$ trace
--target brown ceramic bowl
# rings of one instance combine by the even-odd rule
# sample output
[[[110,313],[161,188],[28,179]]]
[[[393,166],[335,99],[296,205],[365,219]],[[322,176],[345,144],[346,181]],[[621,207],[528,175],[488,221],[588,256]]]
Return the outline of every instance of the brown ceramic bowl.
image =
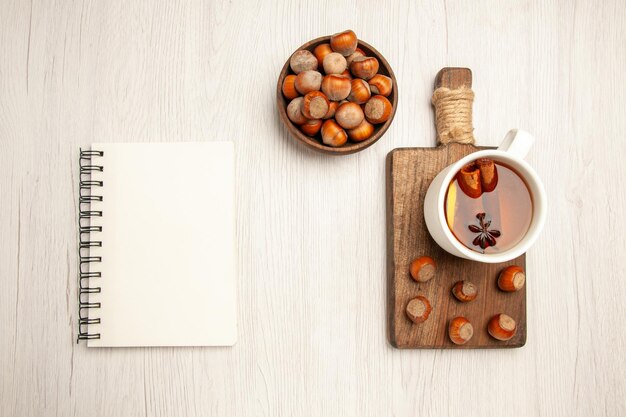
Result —
[[[376,125],[373,135],[365,141],[356,143],[349,141],[343,146],[335,148],[325,145],[321,141],[319,134],[314,137],[310,137],[302,133],[297,126],[290,121],[286,113],[286,108],[289,102],[282,94],[282,85],[285,77],[293,73],[289,65],[289,58],[284,65],[280,73],[277,88],[277,104],[281,120],[293,137],[307,146],[317,151],[333,155],[345,155],[354,153],[367,148],[380,139],[389,127],[393,120],[397,107],[398,96],[396,79],[390,65],[384,57],[374,48],[360,39],[357,46],[364,51],[367,56],[372,56],[377,58],[380,66],[378,73],[390,77],[392,80],[393,86],[391,94],[387,97],[393,106],[391,115],[385,123]],[[330,36],[325,36],[313,40],[302,45],[298,50],[308,50],[312,52],[317,45],[330,42]]]

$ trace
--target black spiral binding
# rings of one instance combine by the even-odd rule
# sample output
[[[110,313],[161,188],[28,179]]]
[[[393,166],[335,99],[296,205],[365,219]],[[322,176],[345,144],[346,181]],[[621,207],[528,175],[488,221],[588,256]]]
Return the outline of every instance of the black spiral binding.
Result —
[[[94,240],[91,236],[102,231],[102,226],[92,225],[91,218],[102,217],[102,211],[92,210],[92,202],[103,202],[103,196],[94,194],[95,189],[103,186],[103,181],[92,180],[91,174],[97,172],[103,172],[103,166],[94,164],[92,159],[104,156],[102,151],[80,149],[80,155],[79,164],[80,168],[79,207],[79,293],[79,325],[77,343],[81,340],[100,339],[100,333],[89,333],[89,324],[100,324],[100,318],[91,317],[90,310],[101,308],[101,302],[90,302],[89,295],[101,292],[101,287],[91,285],[91,278],[101,278],[101,271],[92,271],[92,266],[102,261],[101,256],[90,256],[90,248],[102,247],[102,241]]]

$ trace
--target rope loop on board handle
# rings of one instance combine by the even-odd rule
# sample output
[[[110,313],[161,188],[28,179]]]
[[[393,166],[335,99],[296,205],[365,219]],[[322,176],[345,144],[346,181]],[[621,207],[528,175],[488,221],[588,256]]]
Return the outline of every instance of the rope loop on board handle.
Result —
[[[445,145],[453,142],[465,144],[474,144],[475,140],[473,133],[472,114],[472,108],[474,97],[474,92],[468,88],[451,89],[444,87],[439,87],[434,92],[431,101],[435,109],[435,121],[437,133],[437,139],[439,143]]]

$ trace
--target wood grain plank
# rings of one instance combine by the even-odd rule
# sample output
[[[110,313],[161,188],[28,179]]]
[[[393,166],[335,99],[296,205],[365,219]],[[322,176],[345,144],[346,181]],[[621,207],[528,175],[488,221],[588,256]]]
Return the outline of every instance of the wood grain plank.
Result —
[[[626,4],[620,0],[494,2],[489,0],[432,2],[401,0],[244,2],[240,1],[156,2],[119,0],[48,2],[17,0],[3,2],[0,11],[0,385],[0,416],[160,416],[182,413],[190,416],[363,415],[392,416],[439,415],[626,416],[626,365],[614,358],[626,345],[626,330],[605,317],[625,317],[624,289],[618,284],[626,272],[626,220],[623,188],[626,120],[626,73]],[[432,81],[438,69],[448,64],[472,67],[477,93],[474,120],[477,144],[495,146],[510,127],[525,128],[538,138],[529,158],[548,189],[550,213],[544,234],[528,254],[528,341],[522,350],[395,350],[386,341],[385,157],[393,148],[433,146]],[[77,147],[96,141],[174,141],[234,139],[237,157],[239,341],[233,349],[133,349],[93,351],[75,344],[75,192]],[[291,51],[308,40],[349,28],[387,57],[398,80],[399,102],[393,125],[376,144],[361,153],[337,159],[315,154],[296,144],[281,125],[274,101],[277,75]]]

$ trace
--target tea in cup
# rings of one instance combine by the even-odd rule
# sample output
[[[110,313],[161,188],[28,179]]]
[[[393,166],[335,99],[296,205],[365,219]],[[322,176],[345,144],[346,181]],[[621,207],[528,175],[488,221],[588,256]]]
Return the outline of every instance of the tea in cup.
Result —
[[[537,174],[523,159],[535,139],[525,131],[511,130],[498,149],[480,151],[470,154],[441,171],[431,183],[425,197],[424,212],[427,227],[434,240],[447,252],[460,257],[486,263],[498,263],[514,259],[527,251],[537,238],[545,222],[546,214],[545,190]]]

